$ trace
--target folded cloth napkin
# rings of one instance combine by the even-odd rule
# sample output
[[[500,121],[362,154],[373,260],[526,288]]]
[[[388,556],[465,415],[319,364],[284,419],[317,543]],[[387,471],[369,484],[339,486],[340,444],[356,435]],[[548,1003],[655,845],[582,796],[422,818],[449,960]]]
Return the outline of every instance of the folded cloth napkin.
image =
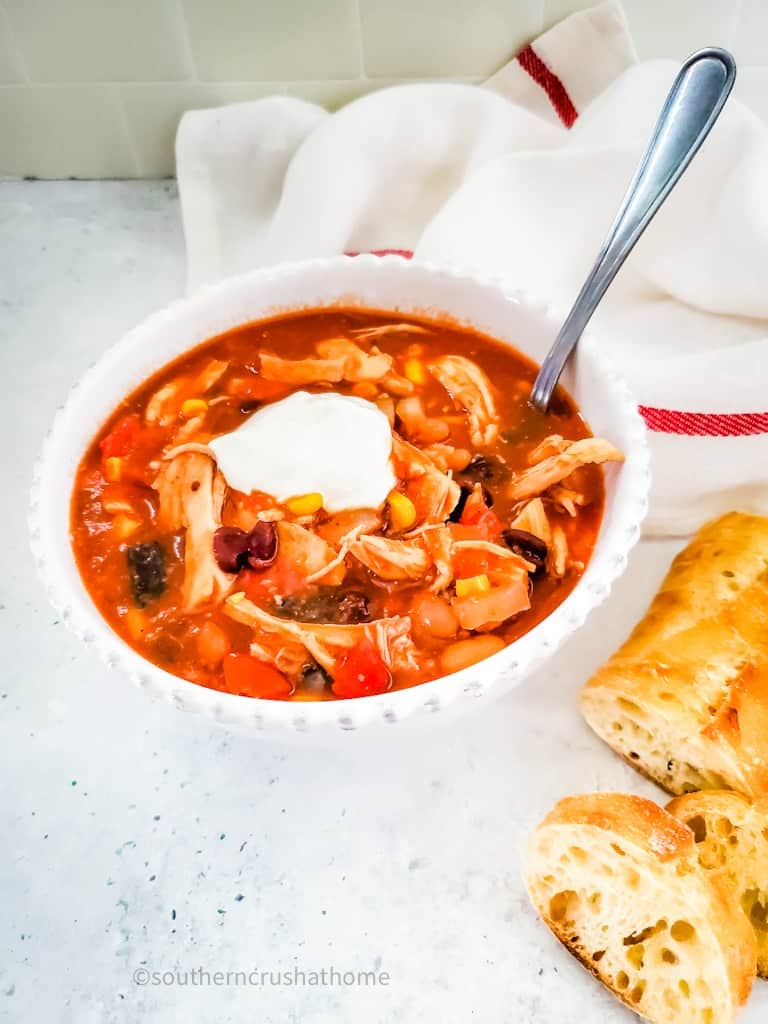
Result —
[[[188,255],[190,291],[233,273],[279,261],[349,252],[391,250],[501,278],[564,314],[575,296],[612,221],[678,66],[666,60],[637,64],[621,8],[612,0],[566,19],[529,46],[481,87],[424,84],[395,87],[365,96],[332,115],[306,102],[280,97],[184,114],[177,137],[177,169]],[[590,328],[629,381],[650,429],[654,479],[648,533],[687,534],[708,517],[734,507],[768,514],[768,292],[762,274],[768,270],[768,126],[733,99],[699,155],[622,270]]]

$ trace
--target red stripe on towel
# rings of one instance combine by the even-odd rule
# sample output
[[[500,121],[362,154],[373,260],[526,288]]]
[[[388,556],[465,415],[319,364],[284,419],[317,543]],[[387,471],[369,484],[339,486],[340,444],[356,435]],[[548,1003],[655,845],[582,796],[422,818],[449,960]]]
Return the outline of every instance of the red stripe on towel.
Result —
[[[540,86],[544,89],[557,115],[566,128],[570,128],[578,117],[578,113],[563,83],[541,59],[529,44],[517,55],[517,61],[526,73]]]
[[[644,419],[649,430],[660,433],[687,436],[718,437],[731,437],[750,436],[768,433],[768,413],[738,413],[732,414],[694,413],[640,406],[640,412]]]
[[[414,254],[411,250],[403,249],[382,249],[378,250],[372,250],[367,253],[378,256],[393,255],[397,255],[410,260]],[[351,256],[361,255],[361,252],[357,251],[347,251],[344,255]]]

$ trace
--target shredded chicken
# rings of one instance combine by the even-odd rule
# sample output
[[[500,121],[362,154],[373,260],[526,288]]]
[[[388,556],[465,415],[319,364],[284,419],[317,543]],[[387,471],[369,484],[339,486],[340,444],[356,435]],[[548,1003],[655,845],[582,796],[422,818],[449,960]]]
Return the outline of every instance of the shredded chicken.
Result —
[[[340,540],[340,547],[334,558],[323,567],[308,576],[306,582],[311,584],[323,581],[330,582],[332,572],[336,578],[337,570],[341,569],[343,579],[345,561],[353,543],[364,529],[363,525],[358,525]]]
[[[547,567],[550,575],[558,579],[563,578],[566,574],[569,562],[569,556],[567,538],[562,526],[555,524],[552,528],[551,541],[548,552]]]
[[[296,679],[300,674],[309,661],[306,648],[299,644],[293,643],[285,643],[277,636],[262,637],[258,642],[253,641],[250,646],[250,652],[254,657],[273,665],[290,679]]]
[[[180,377],[172,380],[162,387],[149,399],[145,413],[146,422],[168,427],[177,419],[183,401],[190,397],[202,397],[213,387],[228,369],[229,363],[223,360],[211,360],[195,378]]]
[[[166,461],[172,460],[178,455],[189,453],[196,453],[204,455],[215,461],[216,457],[214,452],[207,444],[196,442],[186,442],[182,444],[176,445],[163,454],[162,458]]]
[[[419,334],[425,334],[430,333],[429,329],[422,326],[400,322],[382,325],[378,327],[353,329],[350,333],[362,339],[369,340],[374,340],[392,334],[400,334],[404,333]]]
[[[590,463],[601,464],[607,461],[623,461],[624,457],[621,452],[608,442],[599,438],[586,438],[572,443],[561,453],[551,455],[515,476],[510,483],[508,494],[514,500],[520,500],[542,494],[554,485],[559,483],[580,467]]]
[[[494,442],[499,433],[499,419],[496,409],[492,386],[487,376],[477,364],[463,356],[449,355],[440,358],[430,365],[430,370],[454,401],[466,411],[469,421],[471,441],[477,447],[489,446]]]
[[[322,578],[330,585],[339,585],[343,580],[345,573],[343,560],[339,563],[335,549],[322,538],[313,532],[296,523],[281,521],[277,523],[280,557],[289,561],[292,566],[308,579]]]
[[[522,569],[527,573],[535,570],[536,566],[528,562],[517,553],[507,548],[489,541],[479,540],[465,540],[453,541],[452,550],[456,552],[470,550],[481,551],[493,558],[499,559],[504,565],[503,572],[511,571],[511,569]]]
[[[388,668],[395,671],[416,666],[413,644],[410,637],[411,621],[409,617],[396,616],[367,623],[346,625],[309,623],[275,617],[261,609],[242,594],[235,594],[226,600],[224,611],[232,618],[260,632],[282,638],[284,642],[301,645],[308,651],[314,661],[330,674],[334,674],[337,659],[366,637],[374,643]]]
[[[425,575],[430,565],[430,558],[422,544],[417,540],[409,541],[395,540],[381,536],[365,535],[357,538],[349,546],[349,553],[381,579],[392,580],[419,579]]]
[[[573,442],[564,438],[558,434],[552,434],[542,440],[528,455],[527,460],[529,465],[535,465],[550,456],[559,454],[565,451]]]
[[[170,530],[185,529],[185,573],[183,589],[183,606],[188,611],[196,609],[215,599],[219,599],[231,589],[234,578],[220,569],[213,555],[213,535],[221,523],[221,511],[225,495],[226,485],[213,460],[202,454],[192,452],[177,455],[174,459],[162,463],[153,485],[159,496],[158,522]]]
[[[429,528],[424,528],[421,536],[436,570],[436,576],[429,588],[433,593],[438,593],[450,585],[454,578],[454,574],[452,562],[452,536],[450,530],[444,524]]]
[[[393,369],[394,359],[374,347],[367,353],[350,339],[334,338],[319,342],[316,347],[318,357],[299,360],[287,360],[271,353],[262,353],[260,357],[261,376],[265,379],[291,385],[303,385],[319,383],[329,383],[374,381],[385,387],[394,380],[399,388],[396,393],[409,394],[414,390],[411,382],[399,377]]]
[[[530,608],[530,597],[529,578],[526,570],[518,568],[515,572],[505,574],[499,585],[493,585],[489,591],[469,596],[452,598],[451,604],[462,627],[469,630],[478,630],[494,628],[510,618]]]
[[[412,441],[428,444],[444,441],[450,436],[450,425],[439,418],[427,416],[420,397],[415,395],[400,400],[396,406],[396,414],[402,424],[406,434]]]
[[[440,471],[426,454],[393,432],[392,456],[398,478],[407,482],[413,481],[413,495],[409,487],[409,494],[417,499],[417,509],[421,521],[427,523],[443,523],[456,505],[460,496],[460,487],[449,475]]]
[[[555,485],[549,489],[548,496],[557,507],[568,514],[572,518],[576,517],[578,508],[585,506],[588,502],[586,497],[582,492],[570,487],[565,486],[565,483]]]
[[[510,524],[509,528],[523,530],[533,535],[549,545],[551,538],[551,529],[542,498],[536,498],[527,502]]]
[[[322,538],[334,547],[338,547],[347,536],[354,530],[363,533],[377,533],[382,527],[382,519],[380,513],[374,509],[356,509],[342,511],[334,515],[326,521],[317,526],[316,531]]]

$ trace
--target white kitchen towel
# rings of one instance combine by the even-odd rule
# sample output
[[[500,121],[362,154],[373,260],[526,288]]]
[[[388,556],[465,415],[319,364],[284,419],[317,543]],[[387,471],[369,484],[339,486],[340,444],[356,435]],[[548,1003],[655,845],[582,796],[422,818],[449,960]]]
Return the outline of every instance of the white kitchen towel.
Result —
[[[637,63],[620,6],[612,0],[566,19],[529,46],[481,87],[422,84],[396,87],[365,96],[332,115],[303,101],[281,97],[184,114],[177,138],[177,169],[188,255],[190,291],[233,273],[278,261],[348,252],[390,250],[501,277],[564,314],[574,297],[615,214],[678,66],[668,61]],[[731,100],[709,140],[622,270],[590,327],[629,381],[650,429],[654,479],[648,533],[678,534],[690,532],[705,519],[733,507],[768,513],[768,289],[763,278],[768,270],[768,127],[739,102]]]

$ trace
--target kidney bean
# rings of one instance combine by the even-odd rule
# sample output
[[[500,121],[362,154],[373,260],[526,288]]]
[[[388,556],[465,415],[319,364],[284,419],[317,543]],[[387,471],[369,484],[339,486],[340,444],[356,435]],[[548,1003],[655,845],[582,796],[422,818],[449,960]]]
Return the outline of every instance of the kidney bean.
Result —
[[[236,573],[243,567],[248,550],[248,534],[242,529],[232,526],[222,526],[216,530],[213,540],[213,550],[216,561],[220,568],[225,572]]]
[[[274,562],[277,556],[278,548],[278,536],[274,522],[260,521],[253,528],[248,535],[248,543],[246,559],[248,565],[255,570],[266,568]]]
[[[277,555],[278,545],[278,538],[275,526],[272,522],[258,522],[249,533],[235,526],[222,526],[214,533],[213,544],[214,556],[220,568],[226,572],[235,573],[246,566],[256,570],[264,569],[273,563]]]

